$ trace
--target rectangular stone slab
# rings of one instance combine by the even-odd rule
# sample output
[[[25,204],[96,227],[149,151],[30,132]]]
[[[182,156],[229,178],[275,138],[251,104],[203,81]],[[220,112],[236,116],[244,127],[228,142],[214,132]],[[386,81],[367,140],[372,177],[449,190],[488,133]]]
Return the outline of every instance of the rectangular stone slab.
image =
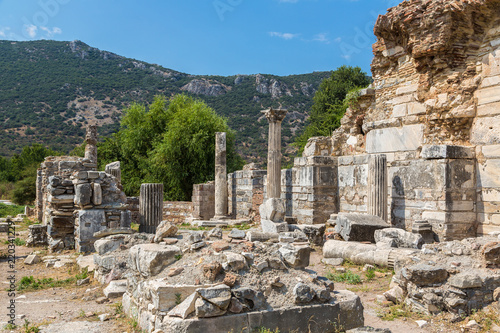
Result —
[[[374,234],[375,230],[392,227],[390,225],[380,218],[381,217],[366,214],[346,213],[338,213],[337,222],[335,229],[336,232],[340,234],[345,241],[356,241],[360,242],[367,241],[374,243],[375,241]]]
[[[333,332],[340,327],[346,330],[355,328],[364,325],[363,308],[359,297],[350,291],[336,291],[337,302],[332,303],[304,306],[298,306],[285,309],[278,309],[270,311],[262,311],[222,316],[213,318],[195,319],[183,319],[166,316],[163,321],[161,328],[164,333],[176,333],[180,332],[201,333],[236,332],[254,332],[255,328],[264,327],[273,330],[278,328],[280,332],[305,332],[316,333]]]

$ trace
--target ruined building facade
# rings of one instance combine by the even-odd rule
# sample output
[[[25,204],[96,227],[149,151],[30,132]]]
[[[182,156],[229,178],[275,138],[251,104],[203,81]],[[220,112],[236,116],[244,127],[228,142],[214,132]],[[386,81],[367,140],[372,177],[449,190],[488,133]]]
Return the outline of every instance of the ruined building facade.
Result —
[[[373,46],[374,58],[372,64],[373,83],[371,87],[360,92],[357,101],[347,111],[341,122],[342,126],[329,137],[311,138],[302,157],[296,158],[293,169],[282,171],[282,198],[286,198],[288,219],[300,223],[325,223],[331,213],[346,212],[368,213],[370,209],[368,199],[373,191],[369,185],[371,159],[378,155],[385,155],[387,183],[387,220],[394,226],[411,230],[414,221],[428,220],[439,240],[458,239],[500,231],[500,0],[455,1],[435,0],[413,0],[404,2],[378,17],[374,30],[378,40]],[[244,215],[252,201],[251,184],[262,184],[259,179],[237,182],[240,173],[230,175],[229,201],[235,215]]]

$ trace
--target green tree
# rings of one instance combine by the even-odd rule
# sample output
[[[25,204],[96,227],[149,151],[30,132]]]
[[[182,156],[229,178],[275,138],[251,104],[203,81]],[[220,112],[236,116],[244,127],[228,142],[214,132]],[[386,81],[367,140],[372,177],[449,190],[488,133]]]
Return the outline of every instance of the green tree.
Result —
[[[230,172],[240,168],[244,164],[240,156],[236,154],[234,147],[234,134],[228,127],[225,119],[220,117],[201,100],[196,100],[185,95],[178,95],[168,101],[163,97],[157,96],[149,107],[138,104],[132,104],[125,112],[121,125],[121,129],[110,139],[99,145],[99,154],[102,168],[104,164],[117,160],[122,161],[122,181],[125,192],[129,195],[138,195],[141,183],[152,182],[159,182],[164,184],[165,190],[165,198],[169,200],[189,200],[193,184],[214,179],[215,132],[228,132],[227,149],[228,168]]]
[[[296,139],[296,143],[301,153],[309,138],[316,136],[330,136],[334,130],[340,126],[340,121],[349,105],[345,100],[348,93],[350,91],[368,86],[372,82],[369,76],[358,67],[352,67],[344,65],[333,71],[330,77],[323,80],[319,88],[314,97],[314,103],[311,109],[309,123],[305,128],[303,134]]]

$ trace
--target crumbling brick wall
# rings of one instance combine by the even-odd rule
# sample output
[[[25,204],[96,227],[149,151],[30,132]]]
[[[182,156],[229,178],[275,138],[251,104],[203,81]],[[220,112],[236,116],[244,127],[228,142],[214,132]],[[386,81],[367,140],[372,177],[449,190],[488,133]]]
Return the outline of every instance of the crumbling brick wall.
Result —
[[[162,220],[165,220],[175,224],[181,224],[185,222],[188,218],[192,216],[193,208],[192,202],[182,202],[180,201],[176,202],[168,201],[163,202],[163,211]]]

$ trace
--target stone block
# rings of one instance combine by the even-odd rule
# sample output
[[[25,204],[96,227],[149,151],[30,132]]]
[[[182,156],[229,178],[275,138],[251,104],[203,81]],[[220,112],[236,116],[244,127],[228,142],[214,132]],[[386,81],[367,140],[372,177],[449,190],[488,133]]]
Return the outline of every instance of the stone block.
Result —
[[[157,275],[159,273],[166,267],[176,261],[175,256],[181,254],[181,250],[177,246],[169,245],[164,246],[156,244],[139,244],[141,245],[136,245],[130,248],[128,261],[131,268],[146,277]]]
[[[403,277],[407,280],[410,281],[418,286],[427,286],[435,284],[439,284],[445,281],[448,277],[448,273],[446,267],[438,266],[433,266],[425,264],[417,264],[412,266],[403,268],[401,272]]]
[[[127,280],[115,280],[110,282],[108,286],[103,290],[104,294],[107,298],[115,298],[122,297],[123,295],[127,290]]]
[[[83,206],[89,205],[91,202],[92,189],[90,184],[84,183],[86,184],[80,184],[75,186],[75,191],[74,202],[76,205]]]
[[[400,95],[410,93],[416,92],[418,89],[418,83],[414,84],[412,84],[401,86],[400,87],[396,89],[396,95]]]
[[[341,327],[346,330],[361,326],[364,324],[363,307],[358,296],[348,291],[335,291],[336,297],[339,301],[318,305],[310,305],[264,311],[257,311],[245,313],[228,315],[219,317],[198,319],[184,319],[167,316],[163,319],[161,328],[164,333],[192,332],[197,333],[240,332],[251,332],[259,327],[278,328],[283,332],[295,331],[299,332],[322,333],[331,331],[335,327]],[[304,320],[304,318],[314,318],[314,320]]]
[[[150,290],[151,296],[151,300],[154,308],[160,311],[167,311],[177,305],[178,299],[180,299],[176,295],[180,294],[181,301],[196,292],[197,289],[202,288],[209,288],[215,286],[214,284],[190,285],[186,285],[178,284],[176,285],[168,284],[167,281],[160,281],[156,280],[150,282],[146,287]]]
[[[184,319],[188,317],[189,315],[195,311],[195,303],[197,299],[199,296],[197,292],[195,292],[189,296],[183,301],[178,305],[168,312],[168,316],[176,317],[180,317]]]
[[[425,159],[471,159],[475,157],[475,150],[471,147],[460,146],[444,145],[426,145],[422,147],[421,157]]]
[[[500,188],[500,159],[491,159],[486,161],[483,165],[481,165],[477,168],[478,172],[477,174],[478,178],[477,181],[478,187],[489,188]]]
[[[420,249],[424,243],[423,237],[419,234],[408,232],[402,229],[394,228],[386,228],[384,229],[375,230],[374,235],[375,241],[377,244],[382,243],[387,244],[391,247]]]
[[[471,143],[479,145],[491,145],[500,143],[500,115],[496,115],[496,116],[476,118],[473,124],[471,131]]]
[[[473,288],[477,288],[482,287],[482,280],[480,276],[474,273],[458,273],[460,274],[453,275],[448,281],[451,286],[461,289]]]
[[[477,103],[478,105],[482,105],[496,102],[500,101],[500,86],[493,86],[491,87],[479,89],[475,92],[475,96],[477,97]]]
[[[40,257],[35,254],[31,254],[33,255],[28,255],[24,261],[24,264],[29,265],[31,265],[39,263],[41,261]]]
[[[294,268],[304,268],[309,266],[309,261],[311,248],[308,246],[295,246],[290,244],[286,244],[279,249],[280,256],[287,264]]]
[[[371,154],[378,153],[401,151],[410,151],[418,149],[422,145],[423,139],[423,125],[419,124],[415,125],[409,125],[398,128],[392,128],[376,129],[368,132],[366,139],[366,152]]]
[[[490,146],[485,146],[481,147],[482,154],[483,154],[485,158],[500,158],[500,145],[488,145]]]
[[[103,255],[109,252],[111,252],[119,248],[119,247],[124,241],[124,237],[121,237],[112,236],[103,239],[99,239],[94,242],[94,247],[96,251],[99,255]]]
[[[93,186],[93,190],[92,201],[94,205],[101,205],[102,203],[102,189],[100,184],[96,183],[94,183]]]
[[[425,114],[426,112],[426,108],[425,104],[415,102],[413,103],[409,103],[407,107],[407,114],[410,115],[418,115]]]
[[[155,243],[159,243],[163,238],[175,236],[178,230],[178,228],[174,225],[168,221],[164,220],[157,226],[155,235],[154,240]]]
[[[483,117],[499,115],[500,113],[500,102],[497,102],[493,103],[482,105],[477,106],[477,116],[479,117]]]
[[[287,222],[275,222],[261,218],[261,225],[262,233],[266,233],[277,234],[282,232],[286,232],[289,230]]]
[[[374,234],[375,230],[382,229],[391,227],[384,220],[377,216],[353,213],[341,213],[338,214],[337,223],[335,227],[335,231],[340,234],[345,241],[366,241],[375,242]]]

